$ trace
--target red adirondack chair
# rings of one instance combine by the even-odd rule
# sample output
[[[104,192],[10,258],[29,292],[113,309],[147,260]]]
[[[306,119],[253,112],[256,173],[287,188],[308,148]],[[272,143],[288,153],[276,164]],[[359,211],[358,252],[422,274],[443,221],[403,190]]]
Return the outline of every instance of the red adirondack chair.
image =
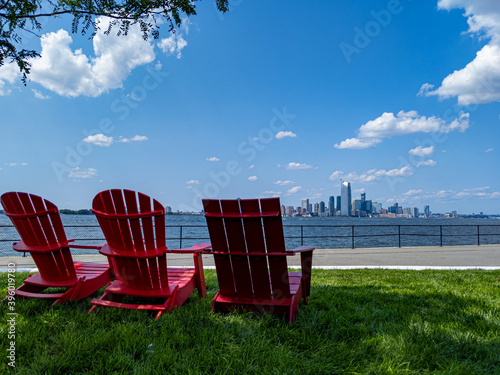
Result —
[[[205,215],[209,232],[219,285],[219,289],[212,303],[212,310],[225,312],[236,309],[255,311],[265,311],[278,314],[288,315],[290,323],[294,321],[301,299],[307,304],[310,293],[310,285],[313,247],[305,246],[286,251],[281,215],[279,198],[268,199],[228,200],[203,200]],[[288,272],[286,256],[301,253],[301,272]]]
[[[168,249],[166,245],[165,224],[165,211],[163,206],[157,201],[144,194],[128,190],[113,189],[100,192],[93,200],[93,211],[98,220],[107,242],[101,249],[100,253],[106,255],[112,262],[115,272],[116,280],[108,286],[101,298],[92,300],[91,312],[98,306],[159,311],[156,320],[166,311],[168,312],[184,303],[191,293],[197,288],[199,297],[206,297],[206,291],[202,260],[202,253],[210,244],[199,244],[187,249]],[[167,268],[166,253],[193,253],[194,268]],[[135,304],[119,302],[124,296],[160,298],[166,302],[160,304]]]
[[[1,203],[4,209],[4,214],[8,216],[17,230],[22,240],[13,244],[13,248],[17,251],[30,253],[38,269],[39,273],[29,276],[20,287],[15,290],[16,296],[39,298],[55,299],[55,303],[65,302],[69,300],[75,300],[87,297],[108,283],[112,276],[109,264],[102,264],[78,262],[74,263],[69,248],[99,249],[99,246],[88,246],[71,244],[72,240],[67,239],[57,207],[53,203],[38,196],[26,193],[16,192],[10,192],[1,195]],[[41,293],[48,288],[67,288],[65,292],[51,293]]]

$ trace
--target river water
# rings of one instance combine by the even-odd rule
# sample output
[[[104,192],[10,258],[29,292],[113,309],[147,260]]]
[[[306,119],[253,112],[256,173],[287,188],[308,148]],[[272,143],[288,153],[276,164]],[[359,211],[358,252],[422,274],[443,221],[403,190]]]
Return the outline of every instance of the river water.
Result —
[[[442,241],[443,246],[458,245],[478,245],[478,230],[480,234],[480,244],[500,243],[500,219],[450,218],[413,219],[401,218],[356,218],[334,217],[284,217],[283,221],[287,248],[291,249],[303,244],[325,248],[352,248],[353,234],[355,248],[374,247],[440,246]],[[210,242],[204,216],[172,215],[166,217],[167,246],[171,248],[188,247],[200,242]],[[76,243],[90,245],[104,243],[104,237],[93,215],[61,215],[68,238],[76,238]],[[12,242],[19,240],[19,236],[8,218],[0,213],[0,256],[20,255],[12,249]],[[72,249],[72,253],[79,254],[89,253],[89,250]],[[183,238],[180,242],[181,232]]]

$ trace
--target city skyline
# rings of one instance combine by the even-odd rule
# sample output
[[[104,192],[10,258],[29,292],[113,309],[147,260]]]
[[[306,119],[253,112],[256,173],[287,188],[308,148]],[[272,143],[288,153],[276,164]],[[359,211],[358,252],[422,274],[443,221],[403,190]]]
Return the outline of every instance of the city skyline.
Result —
[[[500,6],[499,0],[435,0],[424,2],[405,0],[285,2],[230,1],[230,11],[221,15],[210,1],[197,2],[197,13],[172,35],[166,26],[160,29],[160,38],[143,40],[141,30],[132,26],[127,37],[105,34],[107,20],[101,19],[101,30],[94,35],[71,34],[71,17],[47,18],[40,33],[23,36],[23,47],[40,51],[41,57],[33,60],[29,78],[24,87],[15,64],[0,66],[0,192],[22,191],[40,195],[65,209],[88,209],[95,194],[113,188],[141,191],[175,210],[200,212],[202,198],[254,198],[279,196],[283,205],[297,205],[303,199],[328,202],[332,192],[341,192],[340,180],[351,182],[352,198],[365,191],[370,199],[387,207],[395,204],[422,208],[429,204],[433,211],[500,213],[500,95]]]
[[[346,193],[351,190],[349,181],[341,181],[341,190],[338,195],[331,195],[326,202],[321,200],[314,202],[307,198],[301,200],[301,206],[281,205],[286,209],[284,213],[290,216],[293,214],[327,214],[324,216],[360,216],[360,213],[354,211],[364,211],[368,214],[381,214],[394,213],[398,215],[409,215],[413,217],[438,215],[447,214],[454,216],[461,215],[499,215],[499,212],[484,212],[480,211],[474,212],[458,212],[452,208],[441,212],[432,212],[429,204],[424,204],[422,208],[412,205],[403,206],[396,202],[392,205],[384,208],[381,202],[377,202],[371,199],[366,199],[366,192],[360,192],[360,199],[353,198],[351,197],[349,205],[349,213],[342,211],[342,207],[346,210],[342,197],[342,193]],[[395,206],[397,211],[391,211]],[[355,206],[359,203],[359,207]],[[323,207],[323,209],[318,208]]]

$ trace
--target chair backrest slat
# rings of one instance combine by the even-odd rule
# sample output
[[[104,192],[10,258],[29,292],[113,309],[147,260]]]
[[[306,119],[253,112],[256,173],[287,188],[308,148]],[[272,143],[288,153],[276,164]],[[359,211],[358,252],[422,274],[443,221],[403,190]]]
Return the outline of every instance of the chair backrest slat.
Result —
[[[99,193],[93,200],[93,210],[98,220],[109,246],[115,250],[139,253],[156,249],[164,249],[166,245],[164,208],[160,203],[146,195],[129,190],[112,189]],[[168,278],[166,256],[164,254],[158,257],[146,258],[113,257],[117,278],[130,288],[140,290],[157,290],[168,287]]]
[[[252,281],[249,268],[249,261],[247,256],[243,255],[230,255],[233,272],[235,274],[234,281],[237,295],[240,297],[245,297],[249,298],[253,297],[253,292]],[[226,234],[229,251],[229,255],[235,252],[242,254],[247,252],[242,220],[241,217],[229,218],[225,218],[224,222],[226,230]],[[239,214],[241,213],[238,200],[221,200],[222,214]]]
[[[214,255],[214,262],[216,266],[216,271],[219,284],[219,288],[222,294],[231,297],[235,296],[234,274],[232,269],[230,256],[222,255]],[[223,217],[206,217],[207,225],[212,247],[213,250],[228,253],[228,247],[224,225]],[[221,214],[220,200],[204,199],[203,202],[205,213],[212,213]]]
[[[268,266],[266,254],[266,248],[262,226],[262,221],[260,217],[244,217],[243,220],[248,253],[263,253],[262,257],[253,256],[249,257],[250,268],[251,272],[255,298],[271,298],[271,287],[268,275]],[[241,213],[247,215],[260,215],[260,208],[259,201],[256,199],[240,200]]]
[[[272,249],[273,252],[284,252],[286,251],[279,198],[265,198],[260,200],[262,212],[276,212],[277,216],[269,216],[263,217],[263,225],[265,236],[266,245],[268,250]],[[269,263],[273,293],[274,298],[286,298],[290,297],[290,290],[288,272],[287,261],[285,257],[275,256],[269,256]]]
[[[57,245],[60,247],[48,252],[31,251],[30,253],[37,267],[42,278],[48,281],[64,281],[73,280],[77,277],[70,251],[67,245],[67,239],[57,207],[52,203],[37,196],[32,194],[17,192],[10,192],[2,195],[1,202],[4,208],[4,213],[9,216],[13,224],[16,228],[23,242],[28,246],[52,246]]]

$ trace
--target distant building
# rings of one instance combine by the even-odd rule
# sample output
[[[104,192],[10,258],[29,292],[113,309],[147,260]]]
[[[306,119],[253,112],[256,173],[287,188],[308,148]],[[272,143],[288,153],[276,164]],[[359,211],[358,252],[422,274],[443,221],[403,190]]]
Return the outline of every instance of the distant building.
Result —
[[[341,212],[341,196],[337,196],[336,199],[336,211]]]
[[[352,210],[355,211],[361,211],[362,209],[362,200],[361,200],[356,199],[352,201]],[[358,214],[357,216],[359,216]]]
[[[411,210],[411,213],[412,217],[417,218],[419,217],[419,211],[417,207],[413,207]]]
[[[398,203],[396,203],[392,206],[388,207],[388,209],[387,209],[389,213],[399,214],[399,208]]]
[[[349,182],[345,181],[341,183],[341,214],[345,216],[351,216],[351,200],[352,202],[351,193],[351,186]]]
[[[303,213],[311,212],[309,210],[309,199],[305,199],[301,200],[301,204],[302,212]]]
[[[364,206],[363,208],[364,210],[367,214],[371,214],[373,211],[372,201],[370,200],[368,200],[364,202]]]
[[[165,212],[170,214],[171,212],[172,214],[172,208],[169,206],[165,206]]]
[[[320,204],[316,202],[315,204],[314,202],[314,213],[318,214],[319,212]]]
[[[329,198],[328,207],[328,215],[333,216],[335,212],[335,198],[334,196],[330,196]]]
[[[426,217],[429,217],[430,215],[431,214],[429,205],[426,205],[424,208],[424,213]]]

